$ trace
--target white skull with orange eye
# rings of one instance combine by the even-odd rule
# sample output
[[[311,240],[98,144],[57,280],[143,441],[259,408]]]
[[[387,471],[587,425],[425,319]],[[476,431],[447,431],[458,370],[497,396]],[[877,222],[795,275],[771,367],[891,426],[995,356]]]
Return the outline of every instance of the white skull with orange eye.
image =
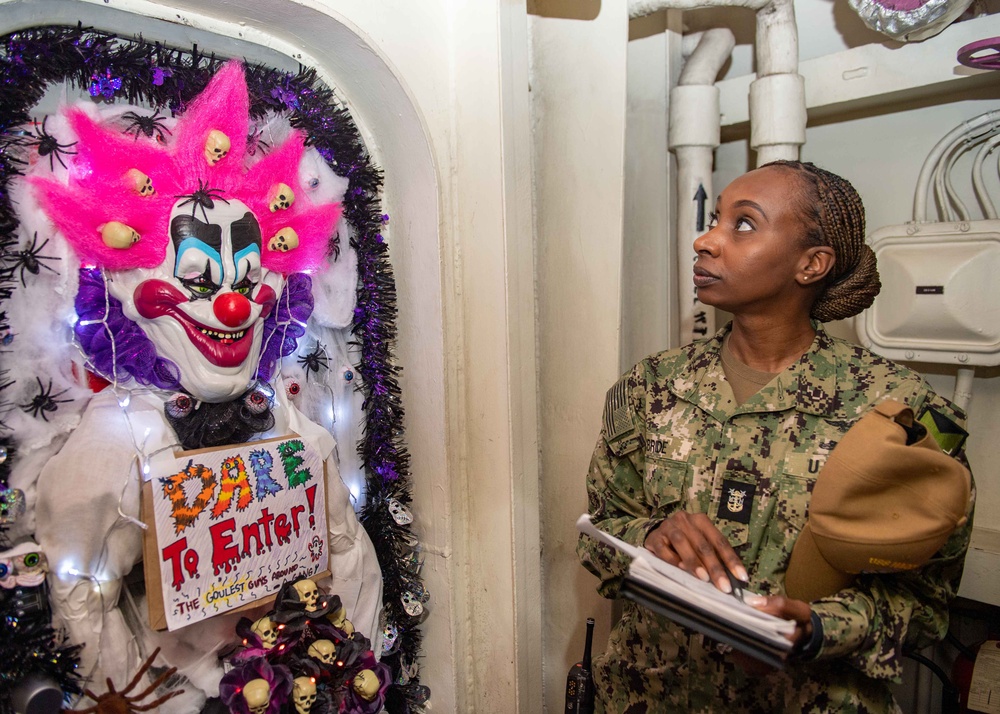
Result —
[[[243,688],[242,694],[249,710],[251,714],[265,714],[269,708],[271,695],[270,687],[267,681],[261,677],[250,681],[245,684]]]
[[[319,591],[315,583],[309,579],[302,579],[292,584],[298,595],[299,601],[305,603],[305,611],[311,613],[316,612],[318,608]]]
[[[297,714],[309,714],[312,707],[317,697],[315,679],[303,676],[294,679],[293,684],[293,701]]]
[[[273,622],[269,617],[265,616],[253,622],[251,629],[261,640],[264,648],[269,649],[275,646],[277,639],[277,631]]]
[[[197,399],[208,402],[226,402],[240,396],[252,381],[258,363],[262,342],[264,321],[273,308],[283,285],[282,277],[261,267],[261,235],[258,220],[246,205],[208,187],[179,198],[170,215],[170,238],[164,262],[157,268],[111,272],[107,285],[112,295],[122,303],[124,315],[138,324],[156,348],[158,355],[179,367],[181,387]]]

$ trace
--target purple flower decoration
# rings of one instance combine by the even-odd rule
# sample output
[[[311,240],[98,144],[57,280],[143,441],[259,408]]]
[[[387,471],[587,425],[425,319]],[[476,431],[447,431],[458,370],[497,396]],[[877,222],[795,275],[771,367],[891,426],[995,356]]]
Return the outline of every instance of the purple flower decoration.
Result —
[[[293,109],[297,109],[299,105],[298,96],[293,90],[279,86],[271,89],[271,96],[289,108]]]
[[[112,77],[110,69],[106,71],[104,78],[96,74],[92,75],[91,82],[89,86],[89,93],[93,97],[103,96],[104,99],[111,100],[122,85],[122,77]]]
[[[171,77],[173,73],[171,69],[162,67],[154,66],[152,72],[152,81],[155,86],[162,86],[164,82],[165,78]]]
[[[243,694],[243,690],[247,683],[256,679],[264,679],[268,684],[270,692],[270,703],[266,714],[277,714],[288,700],[293,684],[293,678],[289,669],[282,665],[272,665],[263,658],[258,658],[250,661],[232,670],[224,675],[220,683],[220,698],[233,714],[249,714],[249,708]]]

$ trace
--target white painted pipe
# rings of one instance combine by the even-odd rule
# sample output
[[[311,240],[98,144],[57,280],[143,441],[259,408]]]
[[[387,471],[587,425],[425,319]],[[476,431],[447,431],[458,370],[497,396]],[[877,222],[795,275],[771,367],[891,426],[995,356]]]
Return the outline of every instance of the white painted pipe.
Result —
[[[713,155],[720,142],[720,110],[719,89],[714,85],[717,75],[735,46],[734,34],[726,28],[716,28],[684,40],[690,54],[680,75],[678,86],[671,89],[669,106],[668,145],[677,160],[678,207],[676,219],[679,313],[679,336],[682,344],[711,335],[715,330],[714,310],[699,302],[691,277],[691,269],[696,256],[693,245],[694,240],[703,233],[714,204],[714,194],[712,182]]]
[[[671,9],[690,10],[711,7],[742,7],[754,10],[758,10],[767,5],[771,0],[629,0],[628,7],[630,20],[650,15],[665,9]]]
[[[969,405],[971,401],[974,377],[974,368],[968,367],[962,367],[957,370],[955,388],[952,401],[964,411],[968,412]]]
[[[804,144],[807,118],[803,77],[798,74],[798,39],[793,0],[773,0],[756,13],[756,50],[757,78],[751,83],[749,103],[751,122],[751,148],[757,151],[757,166],[775,160],[794,160],[799,158],[800,147]]]

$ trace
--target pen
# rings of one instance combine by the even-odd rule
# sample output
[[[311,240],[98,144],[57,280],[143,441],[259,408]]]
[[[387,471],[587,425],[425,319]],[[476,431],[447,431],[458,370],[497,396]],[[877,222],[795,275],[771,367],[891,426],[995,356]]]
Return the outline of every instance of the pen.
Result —
[[[724,566],[728,578],[732,589],[732,595],[741,602],[744,602],[744,589],[748,587],[749,583],[736,577],[729,569],[730,568]]]

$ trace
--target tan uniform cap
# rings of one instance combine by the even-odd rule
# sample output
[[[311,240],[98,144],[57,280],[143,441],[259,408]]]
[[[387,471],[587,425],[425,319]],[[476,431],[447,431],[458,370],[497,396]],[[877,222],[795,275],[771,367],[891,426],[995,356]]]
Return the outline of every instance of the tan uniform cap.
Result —
[[[915,419],[912,410],[899,402],[887,401],[876,406],[851,427],[831,453],[818,476],[811,499],[808,521],[794,546],[786,575],[785,588],[788,597],[809,602],[832,594],[851,583],[855,574],[867,572],[898,572],[914,569],[926,563],[958,526],[965,523],[972,479],[966,467],[942,452],[937,443]],[[920,431],[917,440],[908,446],[906,426]]]

